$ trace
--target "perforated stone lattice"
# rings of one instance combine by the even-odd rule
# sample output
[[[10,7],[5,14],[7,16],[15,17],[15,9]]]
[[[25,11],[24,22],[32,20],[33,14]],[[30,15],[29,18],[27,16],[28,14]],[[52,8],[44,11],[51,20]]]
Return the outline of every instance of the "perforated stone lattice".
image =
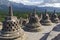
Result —
[[[19,29],[20,28],[18,24],[18,22],[16,22],[10,21],[12,22],[5,22],[4,25],[5,27],[6,26],[4,30],[7,31],[15,31]],[[5,24],[6,24],[7,25],[5,25]]]

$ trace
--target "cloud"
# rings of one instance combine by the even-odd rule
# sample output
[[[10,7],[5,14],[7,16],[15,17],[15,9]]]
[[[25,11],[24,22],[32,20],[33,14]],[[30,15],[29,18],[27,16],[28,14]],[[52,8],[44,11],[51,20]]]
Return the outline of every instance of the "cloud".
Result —
[[[23,0],[8,0],[10,1],[17,2],[15,3],[19,3]]]
[[[8,1],[13,1],[18,3],[23,2],[41,2],[41,1],[45,3],[60,3],[60,0],[10,0]]]
[[[44,0],[44,3],[60,3],[60,0]]]
[[[49,7],[60,7],[60,3],[52,3],[54,4],[50,3],[43,3],[45,4],[38,5],[36,6],[42,7],[46,7],[44,6]]]
[[[26,5],[36,5],[44,2],[42,1],[23,1],[22,3]]]
[[[11,1],[18,3],[23,3],[25,5],[35,5],[39,4],[43,2],[42,0],[8,0]]]
[[[23,3],[25,5],[31,5],[40,6],[44,6],[42,7],[46,6],[55,7],[60,7],[60,0],[13,0],[15,2],[18,3]],[[9,0],[11,1],[12,1],[12,0]]]

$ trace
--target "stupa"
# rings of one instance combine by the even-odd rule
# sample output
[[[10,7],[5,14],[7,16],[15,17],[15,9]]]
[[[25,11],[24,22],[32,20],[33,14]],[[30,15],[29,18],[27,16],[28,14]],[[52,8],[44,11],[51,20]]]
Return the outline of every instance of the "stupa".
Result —
[[[24,26],[28,23],[28,19],[26,18],[27,19],[20,17],[19,22],[21,25],[22,26]]]
[[[53,14],[51,14],[51,21],[54,23],[59,23],[60,22],[58,16],[55,11],[55,9]]]
[[[19,24],[19,22],[17,18],[18,17],[13,16],[13,11],[11,6],[9,6],[9,14],[5,19],[5,21],[3,21],[3,27],[0,34],[0,40],[24,40],[25,39],[24,35],[25,35],[23,30],[21,28]]]
[[[49,16],[46,11],[48,10],[45,10],[45,14],[42,14],[42,18],[40,22],[42,23],[40,24],[47,26],[51,25],[51,21]]]
[[[26,25],[25,30],[31,32],[37,32],[41,31],[41,25],[39,21],[40,21],[40,20],[37,14],[36,13],[36,9],[34,9],[34,13],[31,13],[29,16],[29,21]]]

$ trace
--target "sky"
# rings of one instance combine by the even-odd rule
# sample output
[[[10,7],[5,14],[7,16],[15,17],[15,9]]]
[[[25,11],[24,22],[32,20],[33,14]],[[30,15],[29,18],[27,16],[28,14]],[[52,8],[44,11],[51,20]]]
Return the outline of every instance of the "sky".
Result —
[[[11,1],[18,3],[23,3],[25,5],[31,5],[40,6],[38,7],[42,6],[44,7],[45,6],[56,7],[60,7],[60,0],[8,0]]]

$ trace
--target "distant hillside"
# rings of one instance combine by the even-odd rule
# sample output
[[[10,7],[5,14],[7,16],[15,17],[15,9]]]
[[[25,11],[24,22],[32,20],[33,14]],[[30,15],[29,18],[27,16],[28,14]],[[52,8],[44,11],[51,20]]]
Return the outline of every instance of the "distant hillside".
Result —
[[[46,8],[48,12],[49,11],[53,12],[53,10],[56,10],[56,12],[60,12],[60,8],[54,7],[40,7],[34,6],[30,5],[32,6],[21,4],[23,3],[19,3],[11,2],[7,0],[6,1],[6,2],[4,0],[4,4],[2,0],[2,3],[0,5],[0,10],[8,10],[8,4],[7,3],[9,2],[11,3],[14,10],[19,11],[31,11],[32,12],[35,7],[36,9],[36,10],[40,12],[44,12]]]

